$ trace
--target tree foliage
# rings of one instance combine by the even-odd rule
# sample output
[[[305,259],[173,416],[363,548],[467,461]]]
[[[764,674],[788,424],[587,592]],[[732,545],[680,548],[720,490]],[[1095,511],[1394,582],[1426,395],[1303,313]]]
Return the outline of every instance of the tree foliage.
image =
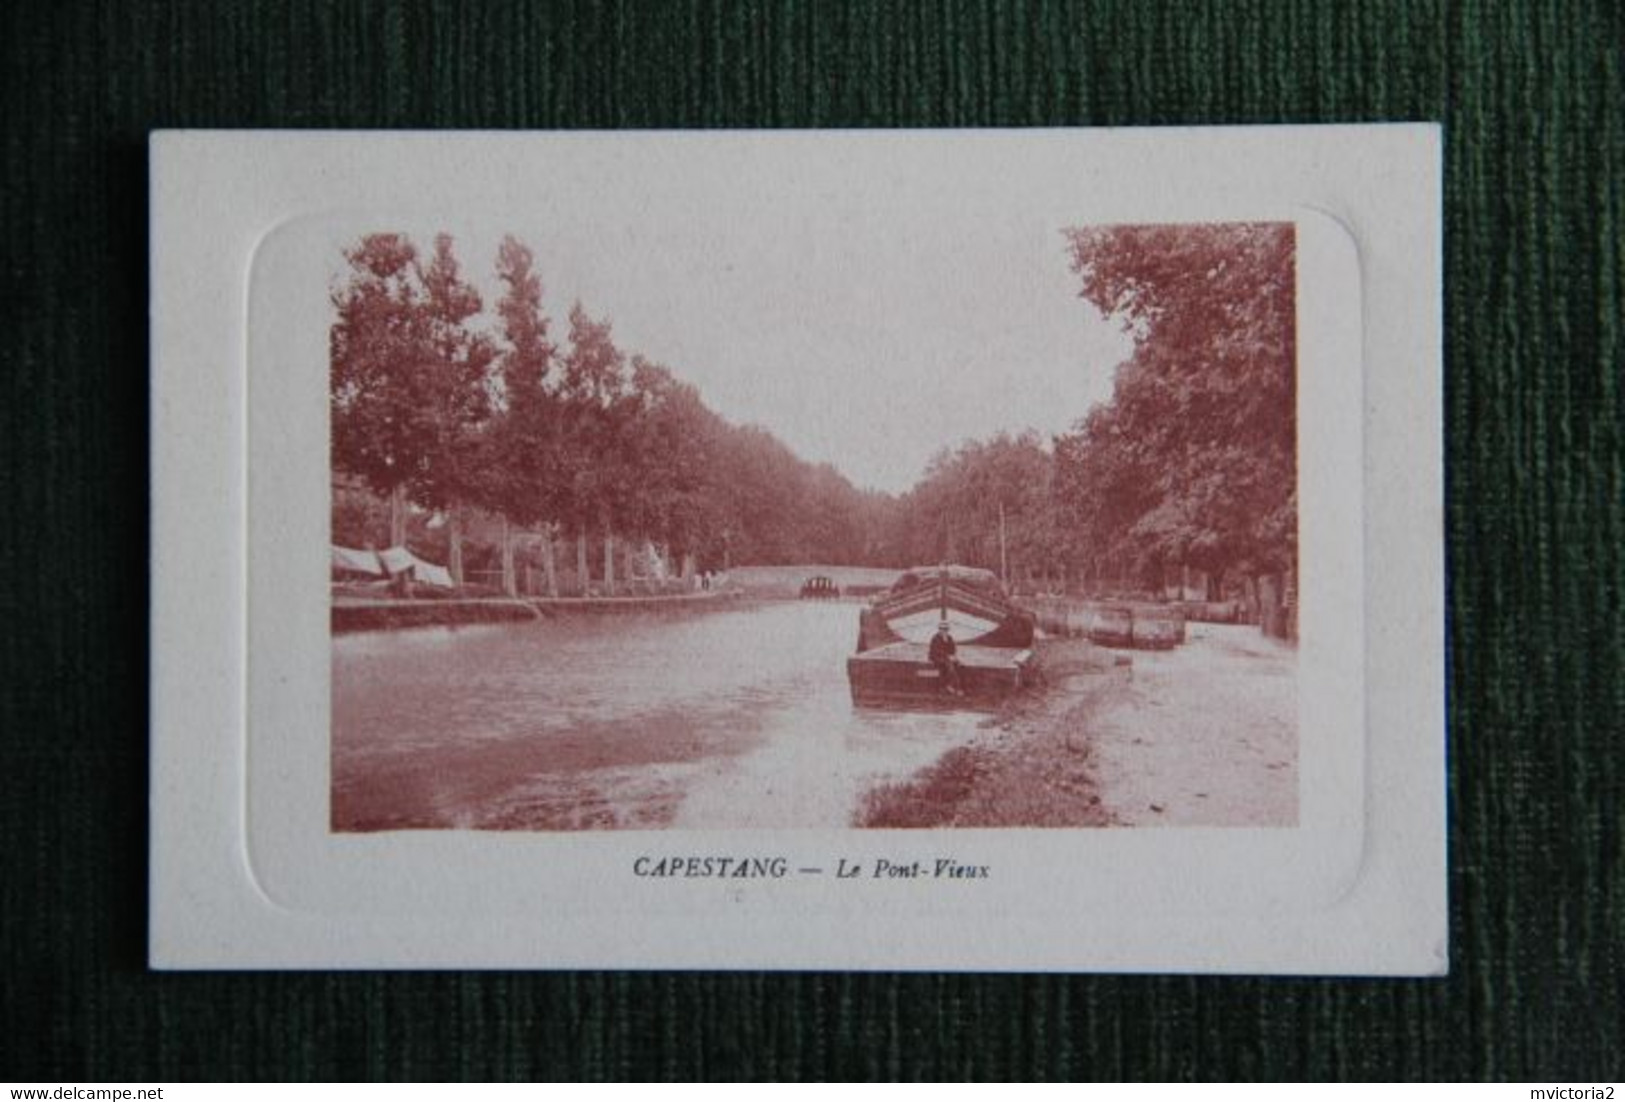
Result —
[[[333,456],[336,469],[358,475],[382,494],[403,486],[414,501],[438,509],[476,493],[480,484],[479,437],[491,411],[489,373],[496,355],[490,340],[465,324],[481,310],[480,294],[460,276],[450,236],[440,235],[426,261],[408,239],[394,234],[369,235],[345,255],[351,277],[332,294],[337,320],[330,333]]]
[[[440,236],[426,260],[409,238],[375,233],[344,253],[347,269],[332,292],[335,320],[331,333],[334,468],[386,495],[400,486],[412,502],[430,511],[473,503],[532,530],[550,524],[578,534],[597,532],[656,541],[675,555],[694,554],[706,568],[731,562],[863,561],[876,495],[860,492],[831,467],[809,465],[762,428],[732,425],[705,405],[698,391],[659,363],[618,347],[610,320],[573,305],[562,342],[554,338],[535,255],[513,236],[500,244],[494,273],[501,288],[491,317],[483,316],[479,293],[461,277],[450,237]]]
[[[562,416],[550,388],[556,376],[556,349],[549,337],[550,322],[542,309],[543,286],[530,249],[509,235],[500,243],[495,272],[504,289],[497,308],[502,349],[499,360],[500,412],[485,440],[485,488],[479,503],[523,525],[538,525],[558,511],[563,491],[555,472],[561,445]]]
[[[1056,444],[1055,493],[1062,512],[1086,556],[1122,563],[1150,578],[1170,565],[1187,564],[1218,575],[1235,568],[1274,573],[1294,563],[1296,552],[1296,373],[1294,235],[1290,223],[1089,227],[1068,232],[1073,269],[1080,278],[1082,297],[1135,336],[1134,353],[1119,370],[1110,402],[1094,410]]]
[[[1117,371],[1111,398],[1051,442],[1029,433],[997,435],[940,452],[915,488],[899,496],[860,491],[831,466],[807,464],[764,428],[728,423],[671,369],[617,343],[611,321],[575,303],[559,336],[544,309],[544,289],[534,253],[512,236],[500,243],[493,274],[501,288],[490,316],[458,267],[451,239],[441,234],[426,257],[401,234],[370,234],[345,253],[347,269],[332,291],[333,466],[385,495],[400,486],[424,510],[474,503],[521,526],[649,539],[714,570],[726,562],[914,565],[948,560],[1007,571],[1013,583],[1075,571],[1137,573],[1153,585],[1167,568],[1188,564],[1216,577],[1233,570],[1276,572],[1294,564],[1296,552],[1294,241],[1290,224],[1095,227],[1066,231],[1081,298],[1133,334],[1133,354]]]
[[[1060,563],[1060,534],[1054,525],[1049,490],[1053,466],[1051,453],[1037,434],[1030,431],[1017,436],[1002,432],[984,441],[969,441],[952,450],[944,449],[933,458],[920,482],[892,506],[886,527],[885,544],[893,557],[910,566],[948,561],[1008,572],[1012,582],[1054,571]]]

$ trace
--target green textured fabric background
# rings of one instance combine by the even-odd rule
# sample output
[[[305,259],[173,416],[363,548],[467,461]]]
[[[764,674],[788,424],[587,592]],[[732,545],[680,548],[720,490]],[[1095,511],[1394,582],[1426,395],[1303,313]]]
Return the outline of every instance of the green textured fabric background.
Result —
[[[1625,1032],[1625,859],[1622,855],[1621,364],[1625,29],[1617,4],[1583,2],[787,4],[76,3],[7,6],[0,21],[5,123],[1,456],[8,505],[0,548],[0,923],[0,1079],[788,1077],[1163,1078],[1276,1077],[1520,1078],[1577,1083],[1620,1078]],[[144,968],[146,854],[146,133],[153,127],[860,127],[1308,122],[1441,119],[1446,125],[1446,397],[1449,504],[1452,973],[1448,980],[1395,982],[1161,977],[680,974],[149,974]]]

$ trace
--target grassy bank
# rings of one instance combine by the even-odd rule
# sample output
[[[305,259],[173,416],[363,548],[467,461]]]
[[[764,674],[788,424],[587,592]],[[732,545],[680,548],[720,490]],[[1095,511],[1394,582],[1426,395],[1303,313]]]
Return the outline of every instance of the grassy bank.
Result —
[[[907,780],[878,787],[864,796],[858,816],[860,826],[878,828],[997,827],[1070,827],[1114,825],[1097,788],[1091,740],[1087,736],[1092,715],[1128,686],[1130,667],[1116,665],[1117,657],[1085,641],[1056,639],[1042,642],[1043,683],[1011,700],[998,714],[985,720],[974,742],[949,752],[931,766]]]
[[[1296,647],[1262,635],[1256,626],[1194,623],[1187,644],[1167,651],[1135,652],[1130,667],[1113,664],[1129,657],[1079,640],[1044,640],[1040,646],[1047,670],[1047,683],[984,723],[976,738],[907,780],[872,790],[860,806],[860,824],[873,827],[1129,826],[1222,826],[1291,827],[1298,822],[1298,708]]]

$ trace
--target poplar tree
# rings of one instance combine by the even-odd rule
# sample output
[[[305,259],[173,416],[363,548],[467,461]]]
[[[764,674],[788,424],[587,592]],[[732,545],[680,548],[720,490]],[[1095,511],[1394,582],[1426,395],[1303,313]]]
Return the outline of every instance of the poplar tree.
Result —
[[[491,412],[488,373],[495,352],[488,339],[470,330],[467,323],[481,311],[480,295],[460,275],[450,236],[439,235],[427,263],[403,234],[372,234],[345,253],[348,271],[331,293],[337,319],[330,332],[331,439],[334,469],[357,476],[392,501],[391,543],[404,542],[404,506],[409,502],[431,509],[452,510],[474,492],[479,478],[479,434]]]

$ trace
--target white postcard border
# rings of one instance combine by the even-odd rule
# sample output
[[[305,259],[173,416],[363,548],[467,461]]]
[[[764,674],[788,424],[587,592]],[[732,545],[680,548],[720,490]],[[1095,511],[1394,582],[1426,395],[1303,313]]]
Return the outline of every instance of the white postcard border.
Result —
[[[1440,478],[1438,136],[1433,126],[1128,131],[570,135],[164,134],[153,139],[153,463],[152,962],[158,967],[656,967],[1029,969],[1432,974],[1445,969],[1441,482]],[[767,150],[786,161],[837,148],[861,182],[866,158],[886,163],[911,147],[930,157],[965,149],[1037,172],[1079,170],[1096,196],[1078,221],[1195,220],[1290,214],[1299,220],[1303,376],[1300,439],[1316,432],[1302,462],[1304,575],[1304,736],[1303,813],[1299,830],[628,832],[558,836],[451,832],[348,836],[326,833],[325,327],[290,323],[310,316],[316,223],[344,215],[513,203],[512,180],[545,178],[548,155],[668,158],[670,166]],[[819,881],[642,884],[628,874],[632,854],[677,851],[765,854],[824,864],[839,856],[957,857],[993,865],[999,876],[987,885],[872,884],[857,892]]]

